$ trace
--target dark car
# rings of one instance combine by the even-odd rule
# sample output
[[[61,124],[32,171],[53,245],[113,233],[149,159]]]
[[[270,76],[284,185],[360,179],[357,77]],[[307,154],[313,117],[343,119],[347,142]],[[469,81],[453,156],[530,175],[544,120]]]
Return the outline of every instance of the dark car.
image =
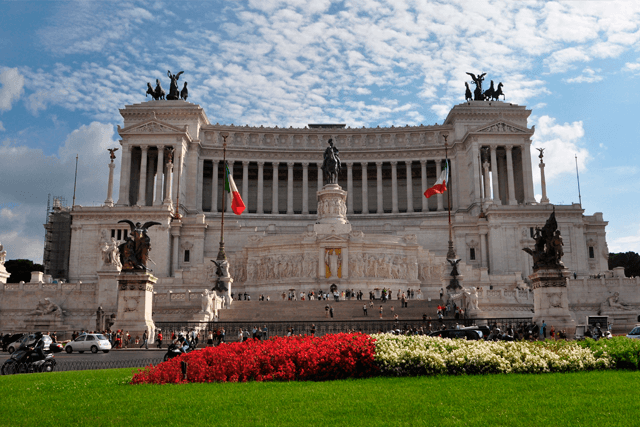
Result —
[[[7,351],[7,347],[14,342],[15,342],[19,340],[27,334],[21,333],[17,333],[19,334],[5,334],[2,338],[2,351]]]
[[[430,336],[446,338],[454,338],[470,340],[480,340],[481,338],[480,334],[476,330],[470,329],[447,329],[439,331],[432,332],[428,335]]]

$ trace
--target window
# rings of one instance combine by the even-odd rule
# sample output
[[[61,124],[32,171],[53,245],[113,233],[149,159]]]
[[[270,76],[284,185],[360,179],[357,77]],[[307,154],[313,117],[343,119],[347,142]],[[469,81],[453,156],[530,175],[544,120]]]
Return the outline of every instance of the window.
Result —
[[[91,335],[87,335],[86,341],[94,341],[96,340],[94,336]]]
[[[476,259],[476,255],[475,248],[470,248],[470,252],[469,257],[471,261],[477,260]]]
[[[595,253],[594,248],[593,246],[589,246],[589,258],[591,258],[591,259],[595,258]]]
[[[190,250],[185,250],[184,253],[184,261],[185,263],[189,263],[190,261]]]

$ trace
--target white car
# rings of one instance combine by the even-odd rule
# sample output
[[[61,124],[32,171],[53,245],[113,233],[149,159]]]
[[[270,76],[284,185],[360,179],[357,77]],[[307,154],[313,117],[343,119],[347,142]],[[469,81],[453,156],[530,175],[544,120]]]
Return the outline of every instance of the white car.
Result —
[[[636,326],[627,334],[626,338],[640,339],[640,326]]]
[[[65,350],[69,355],[74,351],[81,353],[89,350],[93,353],[100,351],[107,353],[111,350],[111,345],[107,338],[101,334],[84,334],[66,344]]]

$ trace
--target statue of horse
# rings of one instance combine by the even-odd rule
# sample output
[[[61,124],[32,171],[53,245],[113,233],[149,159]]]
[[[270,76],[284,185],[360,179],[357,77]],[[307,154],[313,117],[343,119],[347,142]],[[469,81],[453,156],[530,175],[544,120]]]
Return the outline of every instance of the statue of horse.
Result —
[[[502,90],[503,85],[501,81],[498,85],[498,86],[494,93],[493,92],[492,100],[499,100],[499,96],[503,95],[503,100],[506,100],[506,98]]]
[[[338,175],[341,169],[341,164],[339,156],[339,150],[335,147],[334,147],[332,139],[328,140],[329,147],[326,148],[324,155],[324,159],[323,164],[321,168],[323,170],[329,184],[337,184],[338,180]]]
[[[151,95],[153,100],[157,100],[156,95],[154,90],[149,82],[147,82],[147,90],[145,96],[146,97],[148,96],[146,95]]]
[[[165,92],[162,88],[159,79],[156,79],[155,97],[153,98],[156,100],[165,99]]]
[[[493,96],[494,98],[495,91],[494,84],[493,80],[491,80],[490,87],[483,93],[484,99],[485,100],[492,100]]]
[[[466,101],[470,101],[473,99],[471,90],[470,90],[468,82],[465,82],[465,99]]]

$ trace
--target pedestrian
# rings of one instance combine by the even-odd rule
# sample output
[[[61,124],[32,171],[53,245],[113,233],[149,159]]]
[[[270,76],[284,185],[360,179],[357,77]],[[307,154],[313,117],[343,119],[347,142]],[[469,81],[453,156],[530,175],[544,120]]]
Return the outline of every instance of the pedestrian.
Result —
[[[241,329],[240,327],[238,336],[239,342],[243,342],[244,340],[244,336],[242,328]]]
[[[212,347],[213,347],[214,343],[213,335],[213,331],[210,330],[208,334],[207,342],[207,346]]]
[[[380,319],[384,318],[383,317],[383,307],[381,304],[379,310]]]
[[[363,308],[364,316],[368,316],[367,307],[366,303],[365,305],[364,303]]]
[[[162,346],[163,336],[160,330],[157,335],[157,339],[158,343],[157,342],[157,347],[159,350]]]
[[[315,336],[316,328],[315,324],[313,324],[312,323],[310,332],[311,336]]]
[[[325,307],[325,317],[328,318],[329,316],[329,307],[328,303]]]
[[[440,300],[442,300],[444,292],[442,287],[440,290]]]
[[[146,330],[145,330],[142,337],[142,343],[140,346],[140,348],[145,347],[148,351],[148,334]],[[127,334],[128,336],[128,331]]]
[[[333,306],[330,306],[330,311],[329,309],[330,315],[330,317],[333,318],[334,316],[334,311]]]
[[[543,319],[541,326],[540,327],[540,336],[543,340],[546,339],[546,327],[547,325]]]

